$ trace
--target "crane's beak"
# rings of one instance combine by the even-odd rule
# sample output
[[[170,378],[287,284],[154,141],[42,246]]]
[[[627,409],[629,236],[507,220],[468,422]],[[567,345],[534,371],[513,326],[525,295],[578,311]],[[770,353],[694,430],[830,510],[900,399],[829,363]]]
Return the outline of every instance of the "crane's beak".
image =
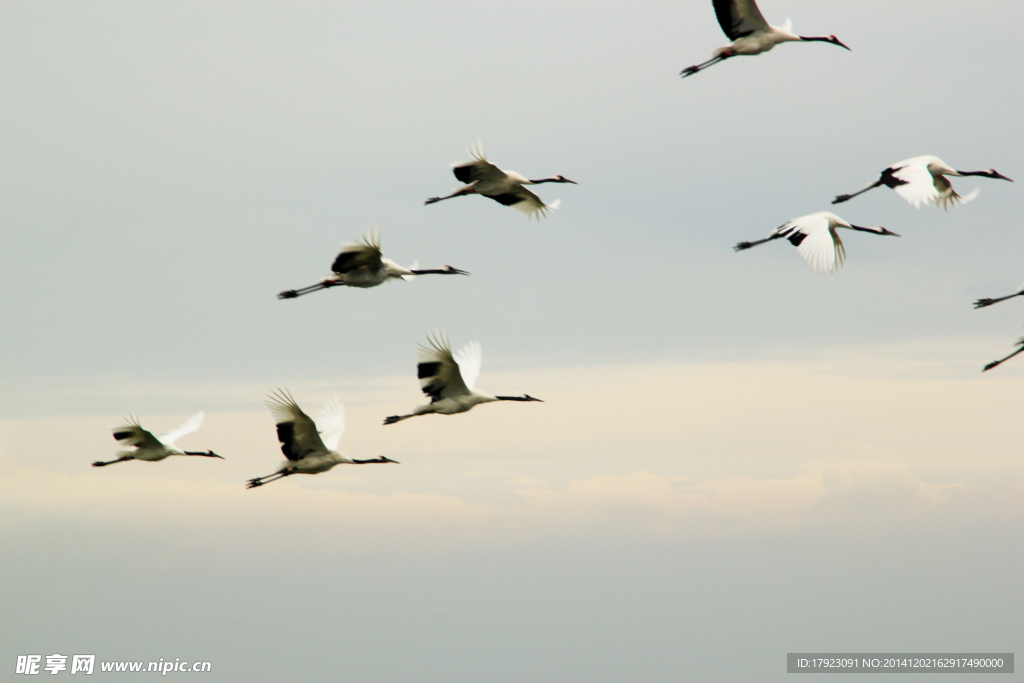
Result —
[[[206,453],[201,453],[198,455],[202,455],[206,457],[213,457],[221,459],[226,459],[221,456],[213,452],[208,450]]]
[[[524,394],[523,399],[527,401],[544,402],[543,400]]]
[[[830,36],[831,40],[832,43],[839,46],[844,48],[845,49],[849,50],[851,49],[840,41],[833,35],[834,36]]]
[[[455,274],[467,275],[467,276],[472,274],[467,271],[461,270],[450,266],[446,266],[446,268],[450,273]]]
[[[1013,180],[997,172],[993,169],[992,170],[995,178],[997,178],[1013,182]]]

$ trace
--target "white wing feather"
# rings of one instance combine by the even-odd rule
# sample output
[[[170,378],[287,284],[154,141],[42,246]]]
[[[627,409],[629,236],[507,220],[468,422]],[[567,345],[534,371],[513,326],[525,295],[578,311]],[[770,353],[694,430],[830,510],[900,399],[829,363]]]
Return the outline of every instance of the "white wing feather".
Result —
[[[195,432],[199,429],[203,422],[205,415],[204,411],[199,411],[190,417],[187,421],[177,428],[162,434],[158,437],[159,441],[168,446],[173,446],[177,440],[184,436]]]
[[[797,248],[800,254],[811,269],[817,274],[822,274],[837,271],[843,264],[845,260],[845,250],[841,240],[834,230],[826,229],[822,231],[816,231],[808,235]]]
[[[791,221],[780,229],[780,233],[788,227],[795,228],[794,233],[798,232],[806,236],[797,247],[798,252],[816,275],[836,271],[845,261],[845,252],[842,242],[834,228],[830,227],[829,218],[818,214],[812,214]]]
[[[556,200],[550,205],[544,203],[539,196],[527,188],[522,186],[517,186],[512,192],[523,199],[510,207],[530,218],[535,218],[539,220],[542,217],[546,216],[547,211],[557,209],[560,205],[560,200]]]
[[[896,178],[906,182],[894,188],[899,195],[918,209],[922,203],[934,202],[939,197],[939,192],[935,185],[935,180],[925,164],[913,163],[899,169],[892,174]]]
[[[468,389],[471,391],[475,388],[475,383],[479,375],[482,363],[482,350],[480,345],[477,341],[472,341],[463,346],[453,357],[459,367],[459,371],[463,381]]]
[[[325,403],[315,420],[316,427],[326,448],[335,452],[345,429],[344,420],[344,407],[337,397],[333,397]]]

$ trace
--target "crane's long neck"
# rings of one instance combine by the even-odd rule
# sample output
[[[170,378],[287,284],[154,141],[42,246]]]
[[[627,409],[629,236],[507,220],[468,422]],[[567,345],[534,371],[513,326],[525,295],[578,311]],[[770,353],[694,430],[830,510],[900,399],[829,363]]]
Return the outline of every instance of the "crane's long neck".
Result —
[[[854,230],[882,235],[901,236],[882,227],[863,227],[850,224],[851,225],[841,225],[838,227],[843,227]]]
[[[545,183],[566,183],[577,184],[576,182],[568,179],[562,176],[557,176],[552,178],[547,178],[535,180],[529,180],[522,184],[528,184],[533,185]]]
[[[183,451],[182,455],[194,456],[213,457],[217,458],[224,459],[223,457],[211,451],[201,452],[193,452]]]
[[[993,169],[985,171],[975,171],[973,172],[956,170],[949,175],[966,176],[980,176],[997,179],[1001,179],[1013,182],[1011,179],[998,173]]]
[[[390,463],[401,464],[396,461],[387,458],[383,456],[379,456],[379,457],[375,459],[361,460],[357,460],[353,459],[352,462],[354,464],[373,464]]]

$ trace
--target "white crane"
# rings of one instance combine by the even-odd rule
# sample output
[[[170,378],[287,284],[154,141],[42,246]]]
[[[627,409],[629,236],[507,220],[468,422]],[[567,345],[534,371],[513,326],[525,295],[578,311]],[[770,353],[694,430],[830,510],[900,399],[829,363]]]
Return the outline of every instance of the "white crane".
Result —
[[[383,456],[368,460],[353,460],[335,450],[344,430],[344,407],[335,397],[325,404],[315,422],[302,411],[287,390],[282,388],[271,393],[265,401],[275,419],[281,449],[287,459],[279,470],[272,474],[247,481],[246,488],[251,489],[294,474],[315,474],[327,471],[339,464],[360,464],[398,463]]]
[[[900,236],[882,227],[863,227],[850,224],[841,218],[829,212],[820,212],[793,219],[772,231],[767,238],[751,242],[740,242],[734,248],[737,252],[775,239],[786,238],[793,244],[810,268],[817,274],[837,271],[845,262],[845,248],[835,228],[843,228],[883,235]]]
[[[1012,353],[1005,357],[996,361],[991,362],[984,366],[983,371],[987,371],[999,365],[1009,359],[1024,351],[1024,337],[1015,343],[1021,347]]]
[[[1024,296],[1024,284],[1022,284],[1017,292],[998,298],[983,298],[974,302],[974,308],[976,309],[989,306],[999,302],[1019,296]]]
[[[130,449],[118,451],[118,458],[108,462],[98,461],[91,463],[95,468],[130,460],[161,461],[170,456],[194,456],[213,457],[223,459],[223,457],[211,451],[201,452],[182,451],[174,445],[176,441],[186,435],[196,432],[200,427],[204,418],[204,412],[200,411],[193,415],[179,427],[157,437],[150,432],[141,427],[137,418],[133,415],[125,419],[126,424],[113,428],[113,436],[121,446]]]
[[[689,67],[680,72],[683,79],[728,58],[739,55],[757,55],[770,50],[777,44],[794,41],[805,42],[827,42],[850,50],[833,35],[826,37],[815,37],[799,36],[792,33],[792,23],[788,18],[782,27],[771,26],[767,23],[754,0],[713,0],[714,9],[719,23],[724,33],[732,42],[728,46],[715,50],[710,60]]]
[[[474,341],[467,344],[454,356],[451,351],[447,336],[440,332],[426,336],[429,346],[417,345],[417,372],[423,393],[430,397],[431,403],[419,406],[410,414],[389,416],[384,421],[385,426],[415,416],[433,413],[449,415],[468,411],[479,404],[497,401],[542,401],[529,395],[517,396],[494,396],[475,390],[474,385],[481,369],[482,356],[480,344]]]
[[[366,288],[377,286],[391,279],[412,280],[416,275],[431,274],[451,274],[470,275],[466,272],[447,265],[438,269],[420,270],[417,262],[407,269],[382,256],[379,232],[372,230],[356,243],[345,244],[331,266],[333,274],[316,284],[304,288],[283,291],[277,295],[279,299],[290,299],[322,289],[338,286]]]
[[[577,183],[560,175],[553,178],[530,180],[514,171],[505,171],[488,162],[479,141],[468,153],[473,157],[472,161],[453,164],[453,172],[457,179],[467,185],[444,197],[435,197],[427,199],[425,204],[430,204],[451,198],[465,195],[476,194],[490,198],[506,206],[510,206],[530,218],[539,218],[545,215],[548,210],[557,208],[561,202],[557,200],[550,205],[545,204],[537,195],[523,186],[547,183]]]
[[[931,203],[946,210],[949,206],[970,201],[978,195],[980,188],[976,188],[966,196],[959,195],[953,188],[946,176],[980,176],[1013,181],[992,169],[985,171],[961,171],[954,169],[937,157],[929,155],[925,155],[904,160],[892,165],[881,172],[879,179],[856,193],[838,195],[831,204],[841,203],[870,190],[883,185],[895,190],[899,195],[917,208],[923,203]]]

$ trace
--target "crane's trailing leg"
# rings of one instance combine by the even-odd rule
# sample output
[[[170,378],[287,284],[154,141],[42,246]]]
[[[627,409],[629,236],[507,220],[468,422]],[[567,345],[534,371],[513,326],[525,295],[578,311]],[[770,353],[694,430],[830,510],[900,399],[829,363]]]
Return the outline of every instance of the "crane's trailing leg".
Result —
[[[998,298],[985,298],[977,300],[973,305],[975,309],[989,306],[1008,299],[1024,295],[1024,292],[1019,292],[1011,295]]]
[[[884,184],[882,180],[879,180],[868,186],[862,190],[855,193],[836,196],[834,200],[831,202],[833,205],[847,201],[870,190],[878,187]]]
[[[270,475],[265,475],[267,476],[252,479],[247,482],[246,487],[248,490],[285,477],[294,474],[294,470],[285,469]]]
[[[747,241],[738,243],[734,246],[734,250],[737,251],[748,249],[754,246],[780,238],[782,234],[776,234],[767,238],[751,242]]]
[[[390,416],[386,418],[383,423],[385,425],[393,424],[405,419],[407,419],[415,416],[415,414],[410,414],[401,416],[396,415]]]
[[[475,193],[474,187],[465,187],[458,190],[447,196],[441,197],[434,197],[430,198],[425,201],[427,205],[451,198]]]
[[[325,279],[319,283],[303,288],[296,290],[288,290],[280,292],[277,296],[280,299],[287,299],[296,298],[305,294],[339,285],[340,283],[332,279]]]
[[[1022,339],[1016,343],[1022,347],[1006,357],[999,360],[988,363],[983,369],[983,372],[991,369],[999,365],[1009,359],[1024,351],[1024,339]]]
[[[703,63],[688,67],[680,72],[681,77],[684,78],[697,73],[702,70],[727,59],[729,57],[734,56],[730,53],[724,53]]]
[[[136,459],[130,455],[125,455],[115,460],[106,462],[100,461],[96,461],[91,465],[97,467],[107,466],[108,465]]]

